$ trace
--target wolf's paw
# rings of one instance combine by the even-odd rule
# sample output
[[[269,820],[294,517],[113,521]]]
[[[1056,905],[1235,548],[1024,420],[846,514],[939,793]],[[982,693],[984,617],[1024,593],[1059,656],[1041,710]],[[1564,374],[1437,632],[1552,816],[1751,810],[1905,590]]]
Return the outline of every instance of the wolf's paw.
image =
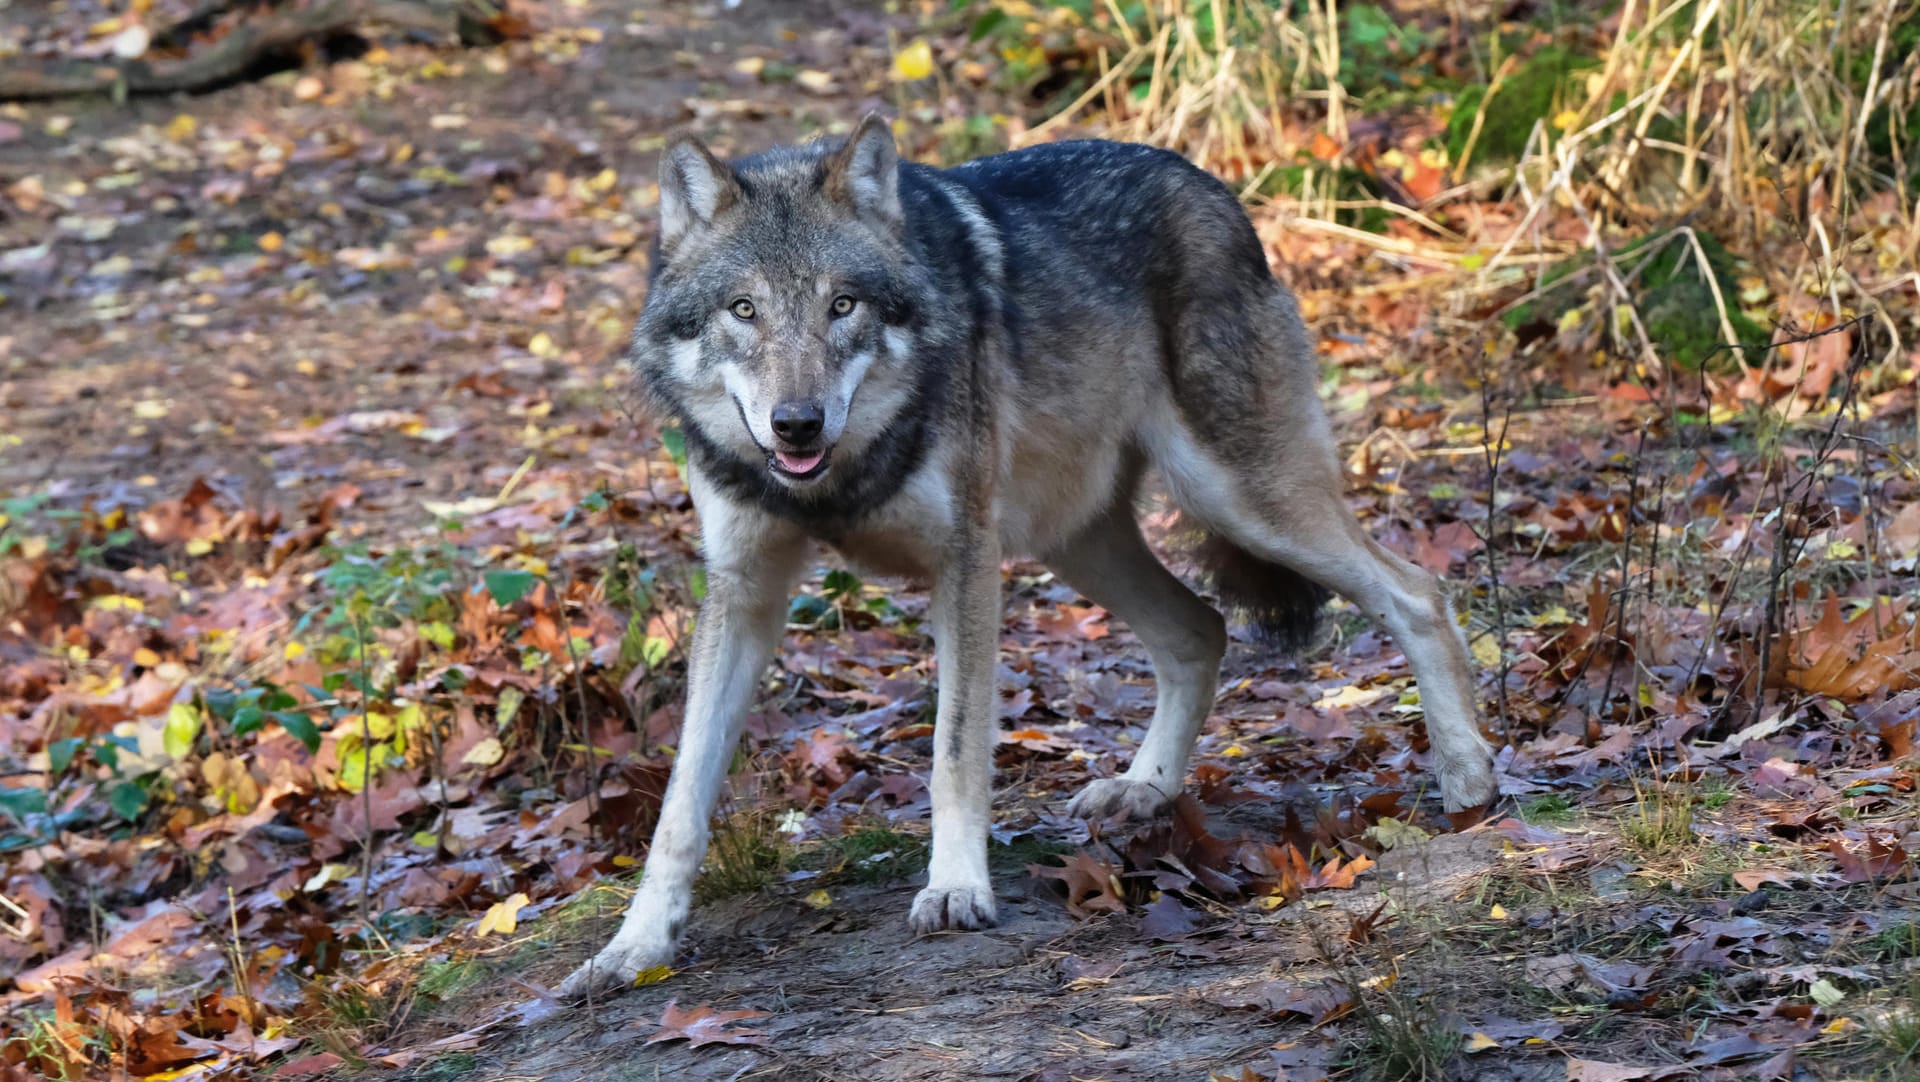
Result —
[[[1435,767],[1446,812],[1456,812],[1491,804],[1500,794],[1491,756],[1475,756],[1452,761],[1437,761]]]
[[[995,902],[990,887],[957,886],[930,886],[919,892],[914,901],[909,916],[909,926],[916,935],[945,930],[977,930],[993,926],[996,922]]]
[[[563,998],[581,998],[591,995],[603,995],[629,987],[640,973],[653,968],[670,965],[674,956],[674,948],[670,944],[642,941],[624,942],[617,937],[594,957],[574,971],[558,988],[557,994]]]
[[[1164,791],[1152,783],[1123,777],[1093,780],[1071,800],[1068,809],[1070,816],[1091,820],[1099,820],[1124,812],[1131,819],[1151,819],[1171,805],[1176,794]]]

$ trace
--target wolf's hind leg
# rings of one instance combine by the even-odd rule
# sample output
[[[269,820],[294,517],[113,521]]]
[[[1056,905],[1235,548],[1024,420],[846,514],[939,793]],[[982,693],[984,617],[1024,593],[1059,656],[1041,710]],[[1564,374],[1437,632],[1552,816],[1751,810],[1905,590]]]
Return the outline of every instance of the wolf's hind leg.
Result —
[[[1094,780],[1071,800],[1069,813],[1086,818],[1103,818],[1121,811],[1139,819],[1154,816],[1173,801],[1183,784],[1188,756],[1216,695],[1219,666],[1227,643],[1223,617],[1171,574],[1147,547],[1129,507],[1121,503],[1077,534],[1045,560],[1066,582],[1125,622],[1147,646],[1153,663],[1157,703],[1148,732],[1128,769],[1119,777]]]
[[[1380,546],[1356,519],[1342,498],[1343,485],[1330,436],[1309,388],[1306,401],[1281,408],[1292,416],[1277,424],[1275,443],[1288,451],[1272,458],[1206,448],[1188,428],[1173,420],[1156,427],[1153,454],[1178,502],[1210,527],[1258,559],[1285,566],[1351,600],[1391,634],[1408,659],[1418,685],[1444,805],[1451,812],[1489,803],[1497,794],[1491,749],[1478,730],[1473,678],[1465,643],[1439,580]]]

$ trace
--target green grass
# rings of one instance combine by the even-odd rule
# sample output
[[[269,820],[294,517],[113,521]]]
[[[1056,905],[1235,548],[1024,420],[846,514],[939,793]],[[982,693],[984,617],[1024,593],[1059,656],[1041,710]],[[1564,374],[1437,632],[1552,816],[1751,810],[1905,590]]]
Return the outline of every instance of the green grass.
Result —
[[[1577,817],[1577,812],[1573,804],[1563,796],[1556,794],[1546,794],[1526,803],[1519,810],[1520,817],[1527,823],[1554,825],[1572,823]]]
[[[1867,1033],[1878,1046],[1888,1070],[1887,1078],[1911,1078],[1913,1065],[1920,1062],[1920,975],[1909,974],[1904,982],[1894,987],[1892,996],[1884,1007],[1884,1013],[1865,1019],[1864,1026]]]
[[[1656,780],[1644,784],[1635,779],[1636,802],[1618,821],[1622,839],[1644,856],[1653,857],[1670,856],[1693,847],[1696,841],[1693,825],[1694,795],[1689,786],[1669,780]]]
[[[1718,811],[1731,802],[1737,793],[1726,777],[1715,777],[1705,781],[1700,788],[1699,797],[1700,804],[1709,811]]]
[[[420,1068],[413,1076],[416,1082],[445,1082],[466,1077],[477,1070],[479,1065],[478,1057],[470,1052],[454,1052],[434,1060]]]
[[[995,872],[1023,872],[1027,864],[1044,863],[1055,863],[1051,858],[1067,856],[1075,851],[1075,847],[1056,841],[1052,841],[1029,834],[1016,837],[1011,844],[1002,844],[997,841],[990,841],[988,854],[990,869]]]
[[[836,881],[862,885],[885,883],[909,877],[923,870],[929,850],[925,838],[895,830],[885,825],[863,826],[854,832],[826,841],[817,852],[815,860],[821,861],[820,868]]]
[[[773,825],[770,815],[761,811],[748,811],[733,815],[720,824],[713,833],[706,862],[695,885],[695,897],[702,902],[759,892],[772,885],[787,866],[790,854]]]
[[[486,980],[493,974],[493,967],[483,960],[476,958],[457,958],[428,964],[422,971],[415,987],[419,994],[438,1000],[445,1000]]]
[[[1357,970],[1348,969],[1340,979],[1358,1004],[1344,1023],[1349,1063],[1358,1077],[1369,1082],[1443,1082],[1462,1045],[1462,1036],[1441,1017],[1432,997],[1413,985],[1414,974],[1398,968],[1398,962],[1388,978],[1371,981],[1361,980]],[[1432,958],[1423,958],[1420,973],[1433,973]]]
[[[1877,961],[1890,962],[1920,957],[1920,922],[1909,921],[1884,928],[1862,942],[1861,947],[1867,956]]]

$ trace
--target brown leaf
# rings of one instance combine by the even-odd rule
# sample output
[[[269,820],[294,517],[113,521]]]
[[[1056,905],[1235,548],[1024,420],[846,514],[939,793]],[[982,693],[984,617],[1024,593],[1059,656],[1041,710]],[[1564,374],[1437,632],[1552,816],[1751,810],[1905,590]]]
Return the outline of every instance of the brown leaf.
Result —
[[[1097,912],[1123,912],[1125,908],[1117,867],[1082,850],[1069,857],[1063,866],[1056,867],[1034,864],[1027,865],[1028,872],[1036,878],[1059,880],[1067,889],[1066,907],[1071,915],[1085,920]]]
[[[688,1040],[694,1048],[709,1044],[764,1045],[767,1037],[763,1031],[751,1029],[728,1029],[733,1023],[768,1016],[767,1012],[750,1010],[720,1011],[704,1006],[683,1010],[677,1007],[677,1001],[668,1001],[660,1020],[660,1029],[646,1040],[646,1044],[682,1039]]]
[[[1870,882],[1897,878],[1910,873],[1911,858],[1899,844],[1885,844],[1870,836],[1864,847],[1858,852],[1849,850],[1841,839],[1830,840],[1829,849],[1846,880],[1855,883]]]
[[[1141,924],[1141,931],[1155,940],[1172,941],[1187,937],[1200,927],[1201,922],[1195,912],[1183,904],[1173,894],[1162,894],[1160,898],[1146,908]]]
[[[1324,866],[1308,878],[1305,884],[1307,889],[1351,889],[1357,876],[1372,867],[1375,862],[1368,856],[1363,854],[1344,862],[1336,855]]]

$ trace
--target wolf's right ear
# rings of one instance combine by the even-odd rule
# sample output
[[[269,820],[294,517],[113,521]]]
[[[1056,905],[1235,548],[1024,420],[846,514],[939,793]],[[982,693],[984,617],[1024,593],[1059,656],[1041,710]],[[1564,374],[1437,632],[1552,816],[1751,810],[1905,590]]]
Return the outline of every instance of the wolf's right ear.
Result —
[[[716,215],[741,198],[741,190],[730,168],[718,159],[698,139],[682,135],[663,150],[660,169],[660,241],[663,249],[670,249],[697,227],[711,222]]]

